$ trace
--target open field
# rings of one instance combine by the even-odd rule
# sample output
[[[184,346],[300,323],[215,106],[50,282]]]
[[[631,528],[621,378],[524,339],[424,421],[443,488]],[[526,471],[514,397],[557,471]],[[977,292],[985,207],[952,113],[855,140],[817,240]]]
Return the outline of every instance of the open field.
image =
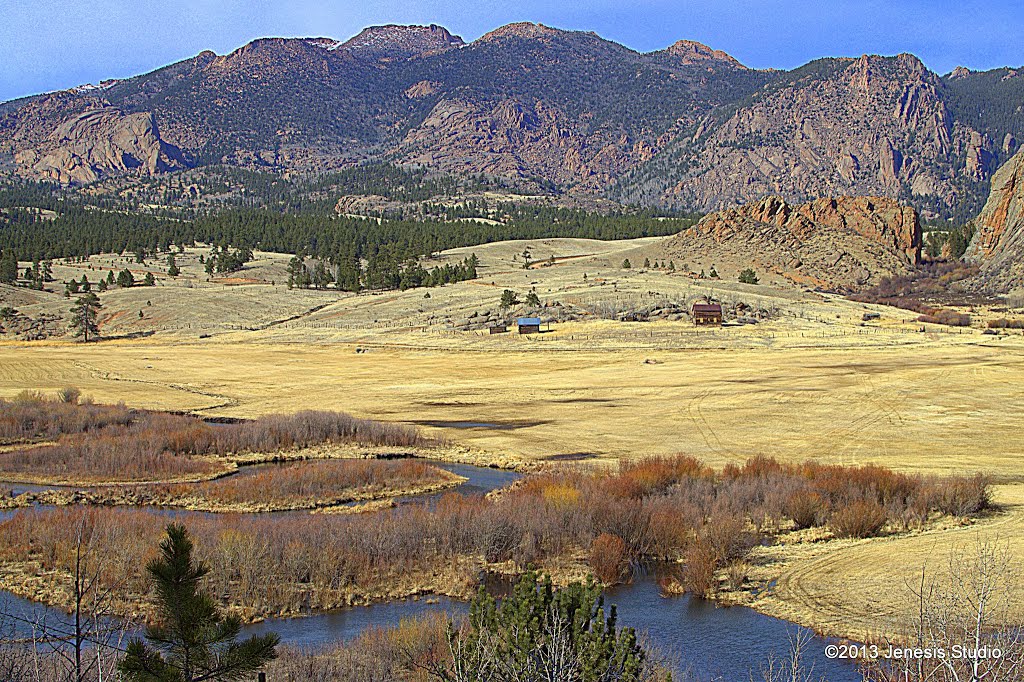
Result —
[[[153,334],[86,345],[62,341],[0,342],[0,397],[10,397],[27,388],[51,392],[72,384],[101,402],[125,401],[131,407],[193,411],[206,416],[250,417],[312,408],[342,410],[359,417],[411,425],[478,453],[480,460],[506,464],[568,458],[602,463],[683,452],[717,467],[761,454],[787,461],[882,465],[908,473],[960,474],[981,471],[994,477],[1003,512],[963,530],[934,530],[903,538],[830,543],[827,553],[795,552],[773,566],[779,584],[754,606],[828,630],[858,633],[888,627],[909,578],[927,555],[938,565],[956,538],[1008,536],[1016,556],[1024,558],[1024,448],[1019,444],[1020,414],[1024,413],[1024,338],[1018,329],[984,336],[981,326],[988,317],[1022,317],[1021,311],[974,310],[976,326],[959,330],[917,322],[913,312],[848,301],[839,296],[796,289],[693,279],[677,271],[619,268],[623,258],[645,253],[656,239],[614,243],[562,239],[492,244],[448,252],[426,266],[479,255],[480,279],[441,288],[359,294],[288,290],[281,285],[286,257],[266,253],[231,282],[207,282],[198,265],[199,248],[178,259],[184,274],[176,280],[158,277],[158,286],[103,293],[105,335]],[[687,321],[628,323],[592,317],[551,325],[551,332],[529,337],[456,331],[457,321],[494,309],[506,287],[523,296],[533,288],[545,304],[620,310],[659,301],[689,303],[706,294],[731,305],[741,302],[769,314],[759,324],[699,330]],[[22,304],[27,311],[68,307],[57,295],[34,295],[43,302]],[[524,248],[536,262],[555,256],[554,263],[523,269]],[[880,312],[880,321],[863,322],[866,311]]]
[[[811,348],[749,350],[630,350],[557,352],[532,347],[489,352],[377,347],[356,354],[354,346],[265,343],[164,343],[148,340],[133,343],[3,347],[0,351],[0,394],[12,395],[29,386],[51,391],[70,383],[104,403],[122,400],[136,407],[197,410],[207,415],[245,417],[314,407],[347,411],[357,416],[420,425],[425,431],[508,458],[533,459],[573,454],[608,459],[686,452],[717,466],[761,453],[793,462],[810,458],[833,463],[878,463],[903,471],[942,472],[984,471],[1005,479],[1020,477],[1020,452],[1015,444],[1024,396],[1019,380],[1024,374],[1022,349],[974,343],[925,343],[903,348]]]

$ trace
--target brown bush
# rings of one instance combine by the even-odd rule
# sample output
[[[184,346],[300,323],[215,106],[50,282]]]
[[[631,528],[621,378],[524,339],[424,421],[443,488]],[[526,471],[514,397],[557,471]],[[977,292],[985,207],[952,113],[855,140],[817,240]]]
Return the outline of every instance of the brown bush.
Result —
[[[836,537],[859,538],[865,538],[877,535],[885,525],[887,518],[885,509],[875,501],[854,501],[848,505],[834,510],[829,520],[829,525]]]
[[[412,459],[396,460],[344,459],[261,466],[256,473],[238,475],[198,484],[181,484],[165,486],[139,486],[132,489],[135,497],[153,504],[166,505],[183,498],[195,498],[217,504],[269,503],[284,507],[299,507],[316,506],[320,503],[334,503],[378,492],[396,492],[448,480],[443,471],[425,461]]]
[[[687,548],[684,557],[684,565],[681,575],[681,582],[684,589],[689,592],[700,595],[707,595],[712,594],[717,586],[715,575],[718,564],[715,551],[705,539],[698,539]]]
[[[931,484],[932,492],[932,505],[941,513],[958,517],[967,517],[978,513],[990,507],[991,503],[990,485],[987,478],[980,474],[970,478],[960,477],[934,480]]]
[[[950,296],[950,284],[974,276],[978,271],[976,267],[968,266],[961,262],[940,262],[923,265],[908,275],[883,277],[878,284],[864,291],[851,295],[851,300],[888,305],[910,310],[927,315],[933,314],[935,310],[923,300]]]
[[[625,542],[617,536],[606,533],[602,533],[595,538],[591,545],[589,556],[589,564],[595,575],[601,582],[610,585],[618,583],[628,576],[630,563],[628,550]]]
[[[988,328],[995,328],[1024,329],[1024,320],[1000,318],[999,319],[989,320],[987,324]]]
[[[955,326],[966,327],[971,325],[972,319],[970,315],[947,309],[935,310],[932,314],[925,314],[918,317],[918,321],[927,323],[938,324],[949,326]]]
[[[650,531],[653,545],[650,551],[659,558],[668,559],[678,556],[694,536],[694,528],[703,522],[704,514],[697,506],[689,503],[683,503],[670,499],[661,499],[648,502],[648,513],[650,520]]]
[[[0,438],[27,440],[62,437],[56,444],[19,450],[6,454],[0,467],[4,473],[58,477],[82,482],[162,480],[184,476],[212,474],[224,468],[215,462],[196,460],[192,457],[272,452],[327,443],[355,443],[411,447],[427,443],[415,430],[407,427],[359,419],[339,412],[302,411],[292,415],[269,415],[251,422],[213,426],[194,417],[155,412],[129,410],[122,405],[113,407],[48,401],[30,398],[10,404],[1,402],[0,417]]]
[[[267,665],[267,679],[309,682],[335,682],[341,680],[401,680],[411,682],[425,682],[432,679],[425,668],[450,657],[446,636],[447,618],[443,613],[415,619],[402,621],[396,628],[388,629],[371,628],[352,640],[315,648],[279,647],[278,658]]]
[[[97,405],[62,399],[48,400],[41,394],[34,392],[24,392],[13,401],[0,400],[0,443],[11,443],[40,440],[51,440],[63,435],[101,429],[111,425],[127,425],[134,419],[134,414],[122,404],[114,406]]]
[[[824,510],[824,506],[821,496],[817,493],[806,489],[802,489],[793,492],[786,498],[783,510],[784,514],[794,522],[796,529],[805,529],[819,524]]]
[[[619,492],[617,496],[642,497],[665,491],[671,486],[687,479],[707,478],[713,475],[712,470],[695,458],[684,455],[678,455],[671,457],[653,457],[635,461],[621,462],[619,466],[619,475],[614,481]],[[622,491],[628,491],[625,495]]]
[[[748,524],[742,516],[723,512],[711,515],[701,532],[702,536],[713,551],[716,558],[716,564],[721,565],[745,555],[750,548],[755,542],[755,537],[748,529]]]

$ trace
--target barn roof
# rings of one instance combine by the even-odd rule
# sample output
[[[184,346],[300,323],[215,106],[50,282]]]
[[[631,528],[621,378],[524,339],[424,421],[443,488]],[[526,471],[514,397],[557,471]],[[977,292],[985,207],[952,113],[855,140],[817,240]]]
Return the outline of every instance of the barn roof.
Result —
[[[517,319],[517,326],[539,326],[541,323],[541,319],[536,317],[522,317]]]
[[[707,304],[695,303],[692,307],[692,313],[703,313],[722,314],[722,308],[720,304]]]

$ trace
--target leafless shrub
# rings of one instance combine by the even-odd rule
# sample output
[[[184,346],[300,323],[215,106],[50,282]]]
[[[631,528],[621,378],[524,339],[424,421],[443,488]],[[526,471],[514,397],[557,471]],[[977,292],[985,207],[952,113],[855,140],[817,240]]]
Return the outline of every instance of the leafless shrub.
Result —
[[[46,401],[34,395],[8,405],[0,400],[0,438],[7,441],[61,438],[56,444],[22,449],[6,454],[2,464],[3,471],[12,474],[54,476],[81,481],[117,480],[122,481],[164,479],[188,475],[210,474],[223,468],[214,462],[198,460],[194,457],[252,453],[265,453],[329,443],[351,443],[411,447],[427,443],[416,430],[408,427],[360,419],[338,412],[304,411],[291,415],[270,415],[250,422],[213,426],[194,417],[155,412],[129,410],[122,405],[108,406]]]
[[[623,564],[658,557],[685,563],[680,583],[698,594],[715,590],[718,573],[745,557],[762,536],[753,520],[770,514],[779,492],[808,491],[820,497],[823,512],[817,523],[828,521],[837,533],[857,537],[877,532],[889,517],[898,523],[897,514],[941,514],[940,508],[955,509],[942,499],[968,501],[988,492],[984,479],[906,477],[877,467],[845,467],[758,461],[715,475],[682,459],[627,467],[621,471],[598,471],[567,466],[531,476],[498,497],[444,495],[433,505],[408,505],[372,514],[301,517],[266,515],[193,516],[187,522],[200,556],[215,568],[211,587],[233,605],[249,613],[270,614],[343,605],[350,597],[377,594],[419,572],[442,577],[462,563],[511,561],[522,567],[592,552],[593,568],[606,578],[618,575]],[[147,588],[140,571],[163,532],[164,517],[139,510],[69,508],[16,512],[0,525],[0,561],[30,563],[55,582],[72,571],[66,547],[74,545],[68,530],[84,517],[91,520],[107,561],[125,578],[114,589],[122,605],[136,603]],[[320,494],[339,481],[353,484],[382,485],[391,466],[416,478],[419,463],[402,460],[386,464],[355,464],[354,473],[345,471],[347,463],[316,465],[306,473],[284,474],[281,484],[266,481],[267,494],[301,496],[306,485]],[[257,493],[264,484],[259,476],[194,486],[199,489],[226,487],[216,494],[235,501]]]
[[[447,620],[442,614],[402,622],[394,629],[370,629],[351,641],[313,648],[280,647],[278,658],[269,664],[267,669],[268,679],[295,682],[387,682],[391,681],[420,682],[431,679],[424,669],[428,664],[447,654],[445,634]]]
[[[809,648],[813,640],[813,636],[810,630],[793,630],[788,633],[789,647],[786,657],[780,657],[773,654],[762,664],[760,670],[762,682],[825,682],[825,677],[815,675],[813,664],[807,664],[805,653]],[[751,674],[751,682],[755,679]]]
[[[865,538],[874,536],[884,527],[887,517],[885,509],[876,502],[860,500],[852,502],[847,506],[834,510],[829,519],[829,525],[836,537],[851,538]]]
[[[951,326],[969,327],[972,323],[972,319],[970,315],[965,313],[959,313],[955,311],[947,309],[939,309],[930,314],[923,314],[916,319],[921,322]]]
[[[614,584],[619,582],[628,575],[630,562],[626,544],[619,536],[603,533],[596,537],[591,545],[589,559],[589,564],[597,578],[606,584]]]
[[[793,492],[786,499],[783,512],[794,522],[796,529],[805,529],[819,524],[824,510],[824,506],[821,496],[815,492],[804,488]]]
[[[77,405],[82,392],[74,387],[66,387],[58,391],[57,397],[60,402]]]
[[[997,319],[989,320],[987,323],[988,328],[1019,329],[1024,329],[1024,320],[1014,319],[999,318]]]

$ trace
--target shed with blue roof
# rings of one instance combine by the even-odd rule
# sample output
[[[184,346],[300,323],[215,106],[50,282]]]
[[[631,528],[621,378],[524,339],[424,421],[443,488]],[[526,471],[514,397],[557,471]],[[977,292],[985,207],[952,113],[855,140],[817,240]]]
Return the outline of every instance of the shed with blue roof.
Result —
[[[536,317],[521,317],[516,320],[519,334],[526,334],[539,333],[540,331],[541,319]]]

